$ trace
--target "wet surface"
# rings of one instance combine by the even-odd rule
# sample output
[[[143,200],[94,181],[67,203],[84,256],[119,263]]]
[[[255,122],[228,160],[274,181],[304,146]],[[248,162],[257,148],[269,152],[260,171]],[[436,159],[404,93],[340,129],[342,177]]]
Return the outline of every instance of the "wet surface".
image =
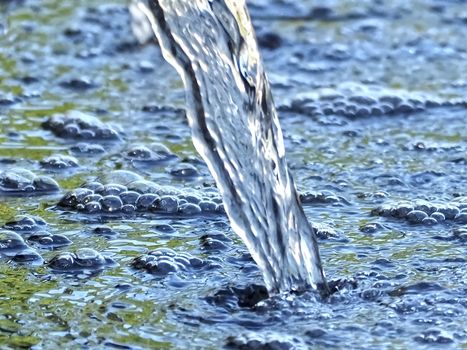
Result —
[[[466,230],[467,78],[466,15],[463,1],[440,2],[427,0],[384,3],[377,1],[329,1],[324,5],[309,1],[253,1],[251,10],[281,118],[290,165],[309,219],[321,226],[320,243],[326,274],[333,281],[346,277],[356,283],[344,283],[326,300],[312,293],[265,299],[260,273],[239,239],[232,234],[207,168],[194,151],[185,117],[182,85],[154,45],[140,45],[130,34],[128,13],[122,2],[99,5],[85,0],[72,4],[56,1],[0,2],[0,226],[1,293],[0,340],[7,347],[70,348],[231,348],[235,349],[366,348],[466,348]]]

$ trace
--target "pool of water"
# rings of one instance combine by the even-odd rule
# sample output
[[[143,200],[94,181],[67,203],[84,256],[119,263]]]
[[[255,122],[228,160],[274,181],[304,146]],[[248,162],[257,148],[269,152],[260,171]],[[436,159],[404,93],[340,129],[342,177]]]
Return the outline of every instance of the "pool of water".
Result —
[[[0,343],[2,348],[40,348],[218,349],[224,347],[243,349],[369,348],[467,348],[466,316],[467,166],[467,47],[465,43],[467,14],[462,1],[344,1],[252,1],[249,5],[282,123],[289,162],[308,217],[320,230],[320,249],[328,280],[348,279],[338,292],[323,300],[312,292],[264,299],[261,275],[240,239],[232,233],[208,170],[194,150],[184,112],[184,91],[177,75],[163,59],[156,44],[139,44],[130,32],[129,15],[124,1],[83,1],[27,0],[0,2]],[[122,191],[150,194],[123,209]],[[78,195],[83,187],[99,196],[97,208]],[[160,199],[168,197],[177,204],[171,208]]]

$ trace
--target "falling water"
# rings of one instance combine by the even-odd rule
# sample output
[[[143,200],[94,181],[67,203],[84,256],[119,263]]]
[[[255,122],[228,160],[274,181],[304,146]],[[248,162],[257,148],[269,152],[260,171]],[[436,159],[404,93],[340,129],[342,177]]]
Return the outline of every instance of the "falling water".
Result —
[[[271,293],[312,288],[326,294],[328,290],[320,259],[316,236],[303,211],[286,160],[282,133],[269,86],[258,49],[252,24],[243,0],[136,0],[129,6],[135,20],[134,31],[141,40],[148,39],[148,33],[156,35],[165,58],[178,72],[182,78],[186,89],[187,113],[195,147],[207,163],[223,197],[224,205],[234,231],[242,238],[262,272],[266,286]]]

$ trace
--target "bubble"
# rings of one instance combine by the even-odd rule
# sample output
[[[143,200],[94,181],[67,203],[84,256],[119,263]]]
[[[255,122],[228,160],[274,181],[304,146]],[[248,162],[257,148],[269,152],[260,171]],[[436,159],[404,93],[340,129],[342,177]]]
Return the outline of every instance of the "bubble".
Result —
[[[137,200],[136,204],[136,208],[141,211],[146,211],[150,209],[156,209],[159,203],[160,199],[158,195],[150,193],[146,193],[148,194],[142,194]]]
[[[184,203],[179,206],[178,211],[183,214],[190,215],[195,215],[201,213],[201,209],[198,205],[190,203]]]
[[[189,163],[179,163],[170,170],[170,174],[175,177],[179,178],[186,179],[197,177],[201,176],[200,175],[197,168],[193,165]]]
[[[78,160],[75,158],[71,156],[63,155],[54,155],[44,158],[40,163],[42,167],[52,169],[64,169],[78,167],[79,165]]]
[[[182,271],[188,271],[201,268],[206,266],[205,262],[198,258],[196,258],[187,253],[178,253],[171,249],[167,248],[159,248],[146,254],[133,259],[132,266],[137,269],[142,269],[152,274],[162,277],[166,276],[171,273]]]
[[[48,262],[48,266],[53,270],[60,272],[78,272],[87,270],[98,271],[115,264],[111,258],[104,257],[101,253],[89,248],[80,248],[75,253],[69,252],[63,252],[55,256]]]
[[[29,248],[16,253],[11,259],[11,260],[17,263],[23,264],[32,263],[40,263],[44,262],[40,254],[33,250]]]
[[[179,204],[179,200],[176,197],[172,196],[161,196],[158,208],[162,211],[169,213],[174,213],[178,211]]]
[[[56,136],[66,138],[92,140],[111,140],[115,141],[120,140],[119,132],[113,128],[103,123],[96,117],[77,111],[72,111],[65,115],[57,115],[50,118],[42,124],[44,129],[52,131]],[[87,152],[83,152],[83,147],[74,148],[74,151],[78,151],[78,153],[89,153]]]
[[[421,223],[423,219],[427,218],[428,216],[426,212],[419,210],[413,210],[407,214],[407,220],[412,223]]]
[[[438,222],[441,222],[445,221],[445,215],[440,212],[435,212],[433,213],[432,213],[430,217],[434,219]]]
[[[125,186],[118,184],[109,184],[105,185],[103,190],[101,194],[103,195],[101,196],[106,196],[111,195],[118,196],[122,193],[127,191],[127,189]]]
[[[123,204],[121,200],[118,196],[112,195],[108,195],[104,197],[103,198],[101,202],[102,210],[109,213],[118,212],[122,209]]]
[[[126,191],[119,194],[123,204],[130,204],[134,206],[135,206],[140,196],[140,194],[134,191]]]
[[[0,252],[2,253],[6,253],[14,251],[21,251],[27,249],[28,249],[28,247],[21,236],[16,233],[12,231],[10,231],[0,230]]]
[[[213,212],[216,210],[217,204],[211,201],[207,201],[203,200],[204,201],[199,202],[199,205],[200,209],[204,212]]]

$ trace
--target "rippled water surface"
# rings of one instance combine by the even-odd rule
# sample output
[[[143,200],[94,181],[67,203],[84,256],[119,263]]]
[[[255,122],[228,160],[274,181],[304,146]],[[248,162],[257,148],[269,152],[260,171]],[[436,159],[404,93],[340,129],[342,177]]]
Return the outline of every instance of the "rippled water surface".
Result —
[[[319,242],[325,271],[330,281],[345,278],[354,281],[325,301],[312,293],[263,300],[262,277],[242,243],[231,231],[212,178],[193,148],[185,116],[183,87],[175,72],[165,63],[156,44],[139,44],[129,30],[129,14],[123,2],[27,0],[0,2],[0,256],[0,344],[5,348],[163,348],[186,349],[251,348],[260,342],[265,349],[314,348],[467,348],[466,316],[467,166],[467,57],[465,4],[461,1],[394,1],[387,5],[376,1],[327,1],[326,5],[313,1],[250,1],[250,9],[282,124],[289,162],[308,217],[319,229]]]

